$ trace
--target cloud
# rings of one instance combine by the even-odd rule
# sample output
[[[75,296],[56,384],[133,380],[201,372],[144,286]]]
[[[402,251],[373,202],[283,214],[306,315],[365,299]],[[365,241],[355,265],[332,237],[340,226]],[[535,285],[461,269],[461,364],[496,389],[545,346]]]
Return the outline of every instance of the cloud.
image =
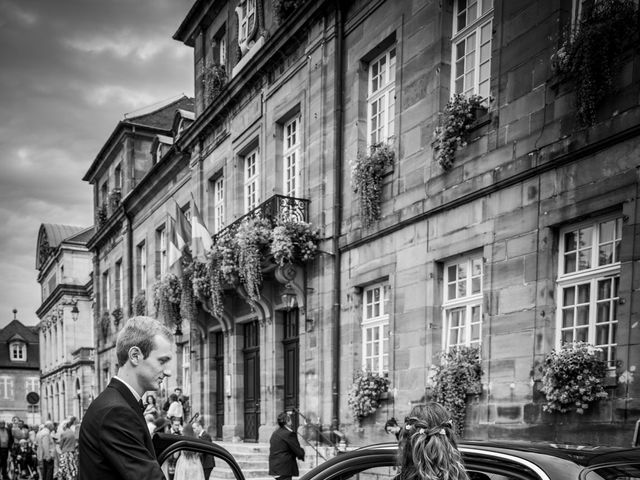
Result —
[[[35,253],[38,229],[42,222],[89,226],[93,217],[93,187],[81,180],[94,158],[117,124],[126,113],[182,94],[193,95],[193,50],[171,39],[194,0],[67,0],[60,2],[41,0],[0,0],[0,102],[3,114],[0,120],[0,227],[0,262],[3,266],[3,274],[0,278],[0,328],[13,319],[12,308],[18,308],[20,319],[28,324],[37,323],[35,313],[41,302],[35,267]]]

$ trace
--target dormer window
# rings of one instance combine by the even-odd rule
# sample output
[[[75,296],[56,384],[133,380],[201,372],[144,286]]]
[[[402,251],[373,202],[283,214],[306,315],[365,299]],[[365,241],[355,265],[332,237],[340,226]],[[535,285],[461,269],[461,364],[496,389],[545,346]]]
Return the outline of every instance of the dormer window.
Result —
[[[11,361],[22,362],[26,362],[27,358],[27,354],[26,343],[19,341],[15,341],[9,344],[10,352],[10,357]]]
[[[254,29],[256,22],[256,0],[246,0],[240,2],[240,3],[236,10],[238,17],[239,28],[238,37],[238,42],[243,55],[249,48],[249,42],[252,38],[254,33]]]

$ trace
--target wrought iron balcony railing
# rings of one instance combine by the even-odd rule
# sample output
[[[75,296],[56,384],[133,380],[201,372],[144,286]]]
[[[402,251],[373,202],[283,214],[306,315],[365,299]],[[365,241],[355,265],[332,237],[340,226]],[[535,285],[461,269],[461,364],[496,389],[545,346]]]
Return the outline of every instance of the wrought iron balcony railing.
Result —
[[[279,221],[308,221],[308,210],[309,200],[279,195],[274,195],[260,205],[222,229],[212,236],[214,242],[223,235],[231,233],[239,226],[242,221],[248,218],[258,218],[267,219],[273,228]]]

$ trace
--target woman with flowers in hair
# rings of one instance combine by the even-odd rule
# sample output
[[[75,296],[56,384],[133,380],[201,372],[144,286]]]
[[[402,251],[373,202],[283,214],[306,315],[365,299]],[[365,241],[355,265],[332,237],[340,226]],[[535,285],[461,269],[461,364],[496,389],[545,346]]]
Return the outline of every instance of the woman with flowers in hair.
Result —
[[[464,466],[461,455],[457,447],[455,435],[449,413],[443,406],[435,402],[430,402],[425,405],[415,406],[411,411],[409,416],[405,418],[405,426],[400,430],[398,460],[400,472],[397,478],[401,480],[470,480]]]

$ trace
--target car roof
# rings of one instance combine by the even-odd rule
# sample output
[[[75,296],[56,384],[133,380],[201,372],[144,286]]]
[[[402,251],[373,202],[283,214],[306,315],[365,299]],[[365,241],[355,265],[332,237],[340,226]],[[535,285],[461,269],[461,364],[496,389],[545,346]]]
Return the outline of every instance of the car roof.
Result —
[[[589,467],[611,463],[640,463],[640,448],[630,448],[610,446],[598,446],[544,442],[534,442],[507,440],[492,440],[490,441],[464,441],[457,445],[463,450],[470,449],[509,453],[515,453],[532,460],[545,455],[571,461],[579,465]],[[382,443],[359,448],[355,451],[362,453],[369,450],[373,452],[388,452],[397,450],[397,443]]]

